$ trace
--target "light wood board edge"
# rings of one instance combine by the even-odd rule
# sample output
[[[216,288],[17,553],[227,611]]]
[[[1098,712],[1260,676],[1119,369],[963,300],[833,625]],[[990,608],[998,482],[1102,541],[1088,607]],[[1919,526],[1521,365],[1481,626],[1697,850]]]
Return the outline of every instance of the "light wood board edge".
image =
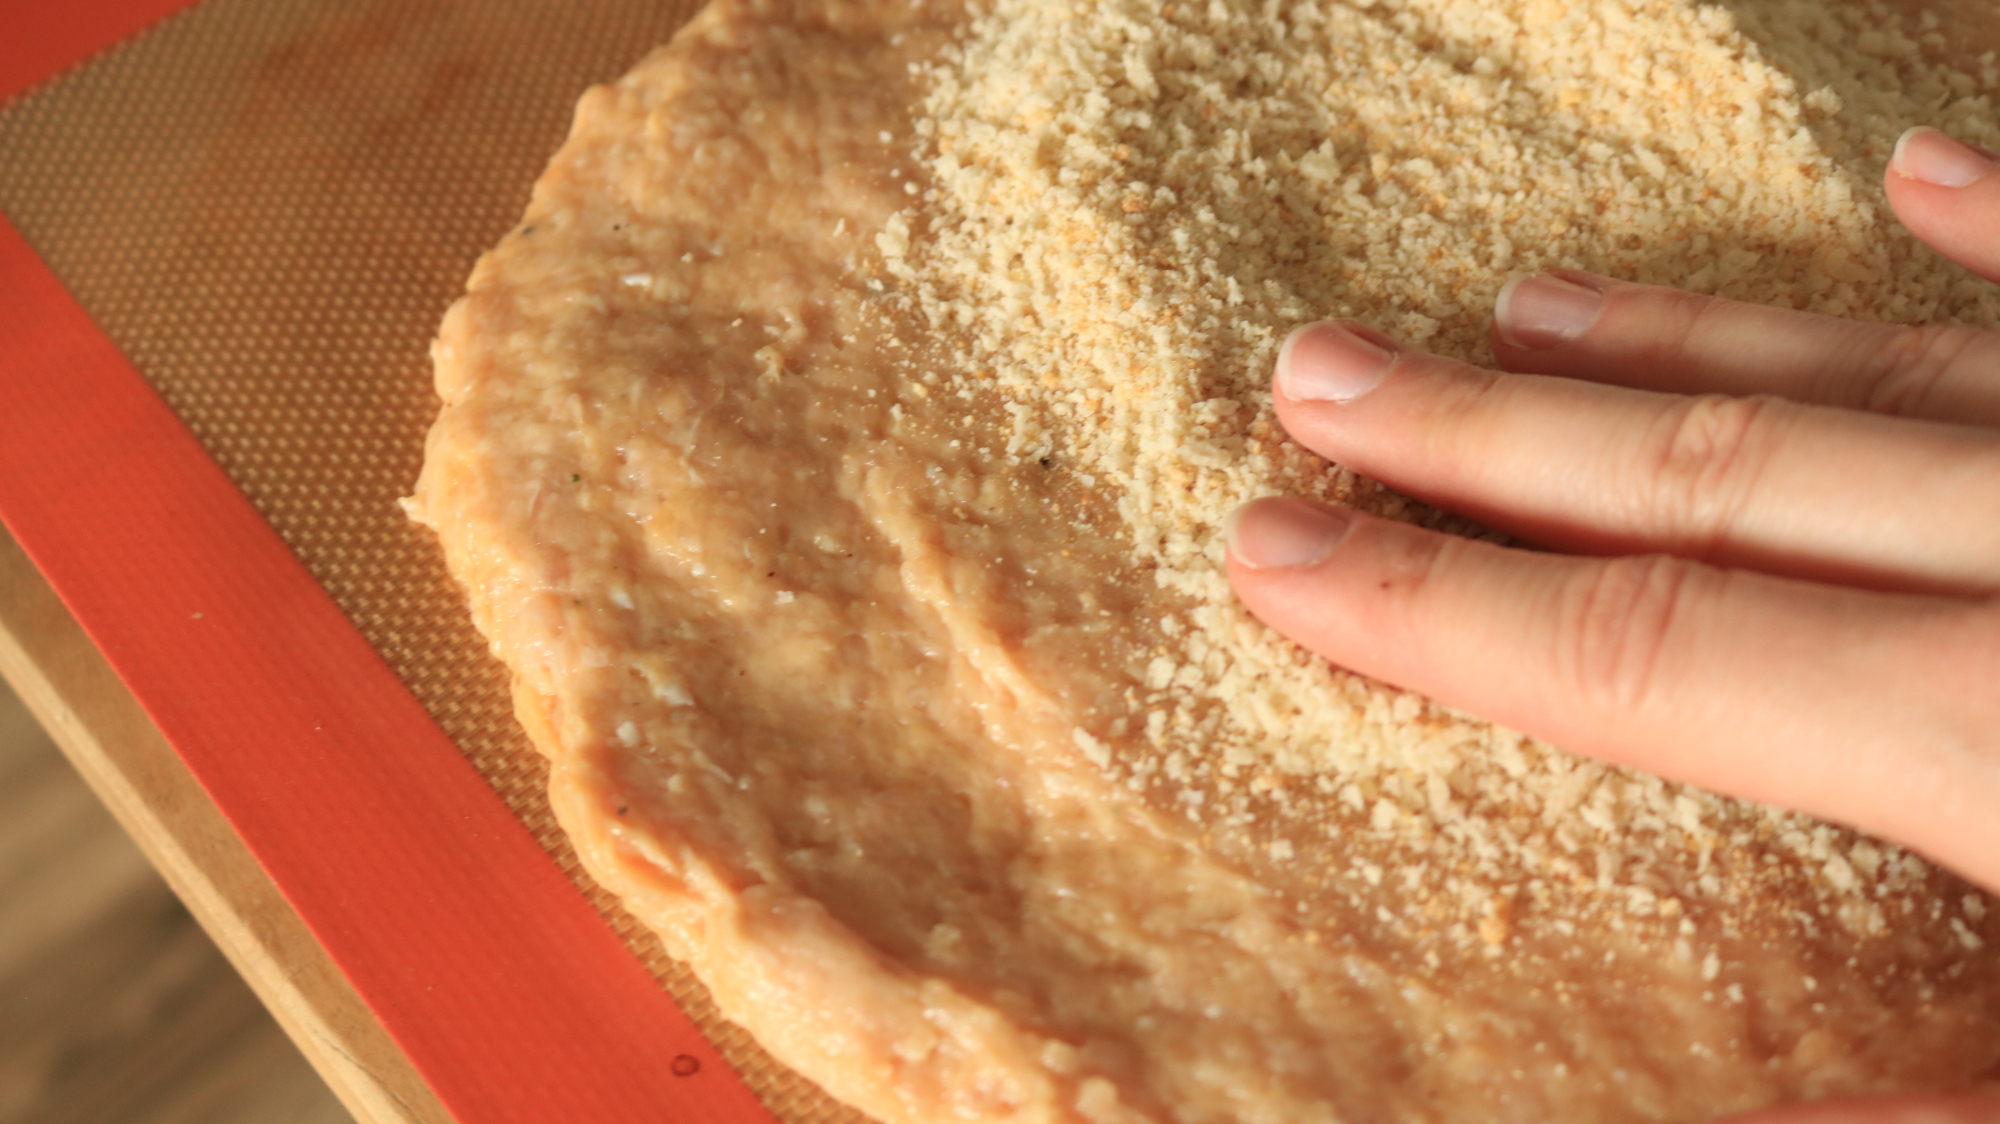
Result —
[[[0,676],[5,678],[359,1124],[451,1124],[452,1118],[340,972],[16,542],[0,528]]]

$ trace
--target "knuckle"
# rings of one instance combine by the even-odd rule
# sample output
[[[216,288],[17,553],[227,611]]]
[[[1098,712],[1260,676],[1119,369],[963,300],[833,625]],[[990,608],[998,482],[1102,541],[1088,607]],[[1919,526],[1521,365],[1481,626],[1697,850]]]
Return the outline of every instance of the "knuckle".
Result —
[[[1769,396],[1700,395],[1681,400],[1661,417],[1641,486],[1650,493],[1651,502],[1693,545],[1711,547],[1727,535],[1754,489],[1790,409],[1782,400]]]
[[[1901,327],[1888,334],[1865,359],[1859,384],[1860,406],[1868,411],[1903,416],[1929,416],[1941,399],[1942,392],[1962,370],[1966,359],[1982,337],[1975,330],[1947,325]]]
[[[1686,615],[1703,569],[1682,559],[1659,555],[1615,559],[1585,570],[1566,588],[1558,622],[1557,683],[1566,684],[1585,705],[1601,715],[1644,711],[1662,692],[1662,668],[1666,654],[1684,632]]]
[[[1634,322],[1644,326],[1644,342],[1639,344],[1632,358],[1641,365],[1672,366],[1686,359],[1692,342],[1708,333],[1707,323],[1720,306],[1715,298],[1677,289],[1647,288],[1634,293],[1628,309]],[[1607,316],[1620,313],[1614,292],[1614,302],[1607,311]]]

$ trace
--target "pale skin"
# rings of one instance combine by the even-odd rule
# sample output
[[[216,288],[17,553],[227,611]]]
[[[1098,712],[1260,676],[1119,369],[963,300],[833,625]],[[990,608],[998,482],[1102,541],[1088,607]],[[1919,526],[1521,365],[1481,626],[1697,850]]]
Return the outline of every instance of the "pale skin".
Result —
[[[1495,305],[1496,372],[1426,354],[1355,323],[1307,325],[1286,342],[1273,383],[1279,416],[1291,437],[1324,457],[1546,549],[1504,548],[1293,499],[1260,500],[1239,511],[1229,526],[1229,573],[1242,599],[1261,620],[1332,661],[1588,755],[1855,826],[1909,846],[1992,891],[2000,891],[2000,533],[2000,332],[1850,322],[1560,271],[1516,280]],[[1885,179],[1890,204],[1911,232],[1976,274],[2000,283],[2000,159],[1922,128],[1904,136]],[[1740,1118],[1742,1124],[2000,1124],[2000,1100],[1976,1097],[1811,1104]]]

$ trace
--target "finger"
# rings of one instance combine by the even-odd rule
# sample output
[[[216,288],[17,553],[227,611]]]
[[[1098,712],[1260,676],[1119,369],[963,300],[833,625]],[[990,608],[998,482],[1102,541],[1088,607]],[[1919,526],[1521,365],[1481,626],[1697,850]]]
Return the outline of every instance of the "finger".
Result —
[[[2000,666],[2000,616],[1988,605],[1909,595],[1876,594],[1715,568],[1667,556],[1592,559],[1517,551],[1292,499],[1268,499],[1241,508],[1228,527],[1229,577],[1248,608],[1265,623],[1335,663],[1591,756],[1855,825],[1911,845],[1992,888],[2000,888],[2000,818],[1989,814],[2000,785],[1992,716],[1979,714]]]
[[[2000,334],[1955,326],[1914,327],[1849,320],[1726,300],[1666,288],[1619,283],[1590,274],[1565,270],[1516,278],[1496,300],[1492,342],[1501,367],[1511,371],[1546,374],[1675,393],[1772,394],[1796,401],[1965,424],[2000,425]]]
[[[1726,1117],[1714,1124],[2000,1124],[2000,1099],[1989,1094],[1944,1097],[1928,1096],[1852,1099],[1802,1103]]]
[[[2000,281],[2000,177],[1993,174],[2000,164],[1991,152],[1962,143],[1933,128],[1921,127],[1908,130],[1899,140],[1885,176],[1885,190],[1897,216],[1911,232],[1945,256],[1989,280]]]
[[[1293,438],[1317,452],[1404,492],[1536,542],[1589,553],[1665,552],[1717,563],[1884,588],[1978,591],[2000,586],[2000,521],[1976,515],[2000,509],[2000,433],[1797,404],[1773,398],[1682,397],[1531,375],[1499,374],[1410,349],[1360,327],[1317,323],[1295,333],[1280,352],[1276,382],[1278,415]]]

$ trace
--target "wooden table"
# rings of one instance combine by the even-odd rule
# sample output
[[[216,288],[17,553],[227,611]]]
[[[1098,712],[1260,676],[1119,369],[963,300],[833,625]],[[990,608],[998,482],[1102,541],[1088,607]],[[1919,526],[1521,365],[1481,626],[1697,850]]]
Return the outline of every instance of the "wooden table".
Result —
[[[0,671],[90,785],[357,1120],[365,1124],[449,1124],[451,1117],[322,949],[115,673],[12,538],[0,529]]]

